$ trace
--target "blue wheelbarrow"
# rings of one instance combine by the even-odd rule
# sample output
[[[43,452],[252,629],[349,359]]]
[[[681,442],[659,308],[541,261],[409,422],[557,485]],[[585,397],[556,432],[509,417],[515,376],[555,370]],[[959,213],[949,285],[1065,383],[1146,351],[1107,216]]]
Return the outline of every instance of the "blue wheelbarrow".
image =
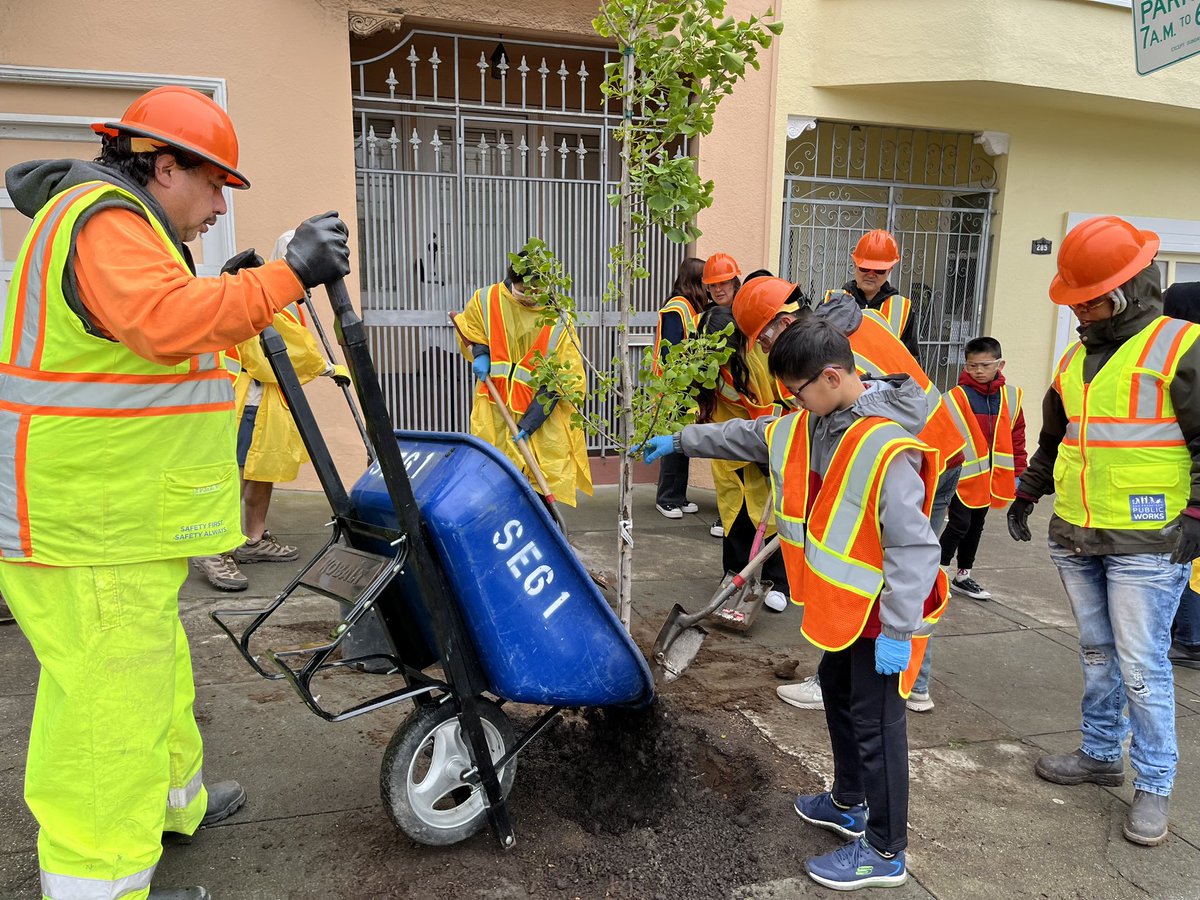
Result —
[[[516,773],[518,754],[566,708],[647,705],[653,698],[653,677],[643,657],[527,481],[498,450],[468,435],[392,431],[363,328],[340,281],[328,286],[337,331],[360,403],[375,460],[347,494],[277,333],[268,328],[262,341],[333,511],[330,541],[265,609],[215,610],[211,615],[259,675],[288,681],[312,711],[329,721],[341,721],[405,700],[416,706],[396,731],[382,759],[381,794],[389,817],[410,838],[430,845],[453,845],[489,825],[504,849],[516,844],[506,804]],[[325,641],[253,654],[250,640],[301,588],[336,601],[342,612]],[[405,685],[341,710],[326,709],[313,689],[315,677],[343,668],[400,674]],[[519,737],[502,706],[509,701],[548,707]]]

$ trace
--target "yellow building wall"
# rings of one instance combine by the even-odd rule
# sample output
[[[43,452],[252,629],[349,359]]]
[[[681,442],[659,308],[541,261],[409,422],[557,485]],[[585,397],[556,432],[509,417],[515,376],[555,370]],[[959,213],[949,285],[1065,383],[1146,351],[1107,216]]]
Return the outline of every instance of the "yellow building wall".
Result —
[[[984,332],[1001,340],[1008,363],[1006,374],[1037,398],[1044,392],[1051,374],[1057,311],[1046,293],[1055,269],[1055,256],[1032,256],[1030,242],[1042,236],[1053,240],[1055,255],[1066,230],[1070,211],[1200,220],[1200,182],[1189,171],[1200,136],[1200,97],[1192,86],[1200,73],[1199,58],[1142,79],[1134,74],[1130,10],[1077,0],[1012,0],[1003,4],[963,4],[947,0],[891,0],[886,4],[854,0],[788,0],[784,8],[785,31],[779,49],[774,158],[786,157],[788,115],[968,132],[997,131],[1010,135],[1009,153],[998,158],[999,179]],[[1040,423],[1040,402],[1026,406],[1031,441]],[[769,240],[777,263],[782,228],[777,216]],[[870,49],[863,44],[863,23],[870,21],[870,34],[886,36]],[[771,197],[783,197],[784,170],[777,167]]]

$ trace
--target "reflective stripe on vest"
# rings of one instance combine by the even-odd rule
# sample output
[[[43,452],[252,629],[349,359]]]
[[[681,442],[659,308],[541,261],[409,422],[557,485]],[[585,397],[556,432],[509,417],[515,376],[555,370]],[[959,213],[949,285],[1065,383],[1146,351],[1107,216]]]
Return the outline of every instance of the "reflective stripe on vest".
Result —
[[[664,320],[668,314],[674,313],[679,316],[683,324],[683,336],[685,340],[689,338],[695,334],[700,316],[700,312],[695,309],[687,298],[678,295],[671,298],[659,311],[654,344],[652,370],[655,374],[661,374],[662,370],[663,339],[662,335]]]
[[[878,311],[886,321],[889,327],[898,338],[902,336],[908,322],[911,312],[912,304],[909,298],[897,294],[889,297],[882,303]]]
[[[995,428],[990,440],[983,432],[971,407],[970,398],[963,387],[957,386],[945,394],[946,406],[965,441],[963,462],[956,495],[963,504],[970,508],[1000,508],[1015,498],[1015,474],[1012,441],[1012,425],[1020,411],[1023,395],[1016,386],[1006,385],[1001,388]]]
[[[187,262],[148,207],[130,191],[99,181],[73,187],[52,198],[37,214],[15,265],[0,353],[0,556],[52,565],[117,564],[223,552],[240,541],[232,388],[220,353],[204,353],[173,366],[148,361],[120,343],[89,332],[63,293],[64,269],[72,257],[74,230],[83,215],[103,205],[134,209],[147,221],[173,259],[186,270]],[[79,504],[86,504],[97,527],[84,527],[79,517]]]
[[[561,320],[552,325],[543,326],[525,356],[519,361],[513,363],[508,342],[501,290],[501,285],[497,283],[489,288],[486,302],[481,302],[483,326],[488,337],[489,353],[491,361],[490,376],[502,400],[517,415],[523,414],[532,402],[534,395],[532,387],[538,356],[549,357],[569,333]],[[482,396],[491,396],[482,381],[476,391]]]
[[[1069,423],[1055,464],[1055,512],[1065,521],[1079,526],[1103,529],[1142,530],[1160,529],[1185,507],[1190,491],[1191,456],[1175,416],[1170,390],[1180,358],[1200,337],[1200,325],[1161,316],[1119,347],[1088,384],[1084,385],[1085,352],[1078,343],[1067,350],[1057,368],[1053,386],[1060,394]]]
[[[752,419],[772,414],[775,408],[773,404],[764,404],[758,403],[736,389],[733,383],[733,376],[723,365],[719,370],[719,377],[716,389],[719,396],[730,404],[740,406],[747,414]]]
[[[809,496],[810,462],[808,412],[773,422],[767,432],[777,520],[791,591],[806,607],[801,632],[814,644],[828,650],[843,649],[860,636],[883,585],[883,555],[878,510],[884,475],[898,453],[909,448],[923,452],[922,475],[926,489],[923,511],[928,514],[936,479],[936,452],[920,443],[895,422],[877,417],[860,418],[851,424],[839,442],[815,498]],[[936,621],[945,605],[942,595],[925,620]]]
[[[198,796],[203,783],[203,772],[200,768],[187,784],[180,788],[170,788],[168,792],[168,808],[178,810],[187,808]]]
[[[156,864],[135,874],[115,879],[108,880],[78,877],[49,872],[42,869],[40,875],[42,894],[51,900],[112,900],[149,887]]]

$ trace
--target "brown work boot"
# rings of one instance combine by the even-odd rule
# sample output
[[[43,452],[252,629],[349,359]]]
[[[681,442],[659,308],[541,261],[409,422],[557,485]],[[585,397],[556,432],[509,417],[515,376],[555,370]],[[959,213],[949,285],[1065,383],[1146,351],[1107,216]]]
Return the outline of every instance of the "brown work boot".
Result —
[[[234,592],[245,590],[248,586],[248,579],[240,571],[230,555],[216,555],[191,558],[192,565],[204,574],[211,585],[218,590]]]
[[[1044,780],[1063,785],[1076,785],[1087,782],[1108,786],[1119,786],[1124,782],[1123,760],[1119,759],[1109,762],[1093,758],[1080,749],[1064,754],[1046,754],[1039,758],[1035,765],[1035,773]]]
[[[1136,790],[1133,802],[1128,812],[1123,828],[1124,836],[1131,842],[1145,846],[1156,846],[1166,841],[1168,834],[1168,805],[1169,797]]]
[[[280,544],[268,531],[264,531],[261,538],[255,542],[248,541],[233,551],[233,557],[238,563],[277,562],[289,562],[298,559],[298,549],[294,547]]]

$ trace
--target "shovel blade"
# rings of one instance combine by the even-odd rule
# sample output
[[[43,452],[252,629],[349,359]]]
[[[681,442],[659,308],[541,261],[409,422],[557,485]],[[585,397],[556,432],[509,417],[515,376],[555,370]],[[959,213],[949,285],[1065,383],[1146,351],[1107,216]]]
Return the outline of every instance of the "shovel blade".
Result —
[[[686,610],[676,603],[659,633],[651,652],[651,663],[656,679],[663,684],[669,684],[681,676],[694,659],[708,633],[705,629],[697,625],[686,627],[680,626],[679,619],[687,614]]]

